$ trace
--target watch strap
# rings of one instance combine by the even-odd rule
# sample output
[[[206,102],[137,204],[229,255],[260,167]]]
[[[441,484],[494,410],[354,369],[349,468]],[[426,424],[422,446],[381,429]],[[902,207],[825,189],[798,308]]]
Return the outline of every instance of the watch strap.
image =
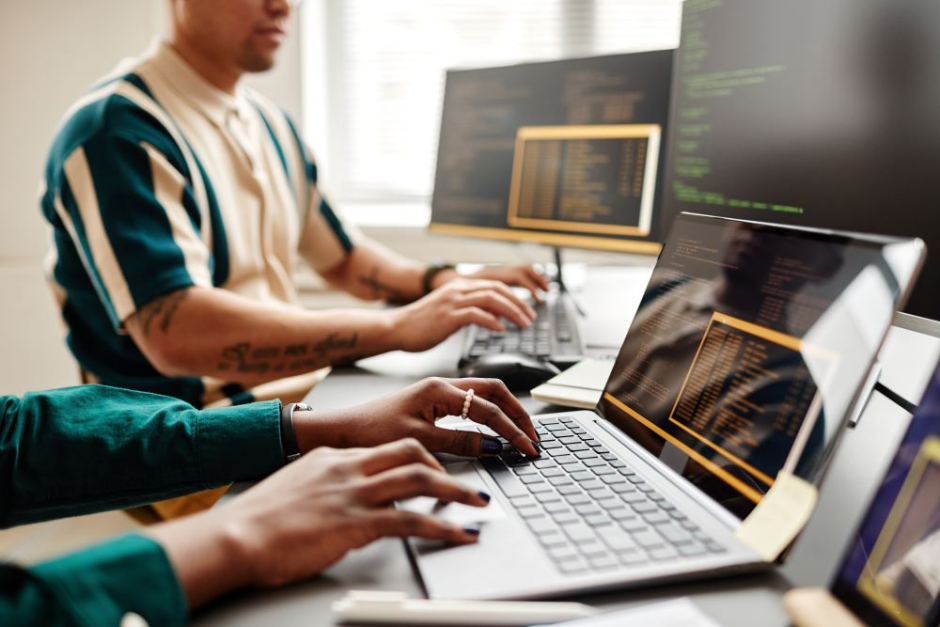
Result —
[[[286,462],[292,462],[299,458],[301,454],[298,443],[294,427],[293,414],[295,410],[306,411],[313,411],[312,407],[303,403],[291,403],[282,407],[280,417],[281,437],[282,447]]]
[[[422,278],[422,286],[423,294],[426,295],[432,291],[432,282],[435,276],[442,271],[455,269],[455,265],[450,263],[442,262],[436,262],[427,266]]]

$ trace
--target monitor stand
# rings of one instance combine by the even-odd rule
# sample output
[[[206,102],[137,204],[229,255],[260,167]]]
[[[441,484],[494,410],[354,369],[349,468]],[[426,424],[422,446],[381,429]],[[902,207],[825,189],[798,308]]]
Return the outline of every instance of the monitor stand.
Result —
[[[848,427],[852,428],[856,427],[870,400],[877,386],[883,370],[882,366],[880,361],[876,361],[868,375],[863,386],[862,391],[850,415],[848,422]]]
[[[562,250],[560,247],[553,247],[554,260],[556,268],[555,280],[558,286],[560,293],[567,293],[568,297],[574,305],[578,313],[582,318],[586,317],[586,313],[572,293],[567,289],[563,275]]]

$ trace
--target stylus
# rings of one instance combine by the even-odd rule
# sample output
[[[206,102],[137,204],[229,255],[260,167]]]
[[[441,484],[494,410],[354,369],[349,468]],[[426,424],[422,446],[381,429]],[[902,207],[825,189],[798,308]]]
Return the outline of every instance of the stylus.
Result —
[[[333,610],[339,622],[352,622],[368,624],[396,624],[425,625],[429,624],[478,626],[499,625],[511,626],[553,623],[596,615],[600,611],[584,604],[568,602],[530,602],[439,600],[409,599],[405,593],[378,591],[350,591],[347,596],[333,604]]]

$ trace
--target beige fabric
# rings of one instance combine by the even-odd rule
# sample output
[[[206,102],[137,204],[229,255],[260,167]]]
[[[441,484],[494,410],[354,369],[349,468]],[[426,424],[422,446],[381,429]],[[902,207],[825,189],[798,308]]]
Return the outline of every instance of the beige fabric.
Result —
[[[320,197],[315,187],[306,183],[303,156],[282,113],[262,96],[242,91],[233,96],[220,91],[197,74],[166,42],[158,42],[137,62],[128,67],[144,80],[169,122],[190,147],[205,170],[221,210],[229,252],[229,276],[222,288],[258,301],[300,307],[293,271],[299,254],[318,271],[328,270],[343,260],[347,252],[319,210]],[[257,399],[279,398],[284,402],[299,400],[327,371],[281,380],[250,390]],[[211,247],[211,237],[204,228],[201,237],[181,220],[174,236],[181,249],[198,258],[197,249]],[[164,170],[155,166],[155,187],[166,192],[165,202],[180,198],[180,182],[159,173]],[[225,382],[204,377],[204,405],[228,404],[221,390]],[[289,180],[256,105],[261,108],[279,139],[291,175]],[[344,230],[352,240],[356,232],[344,223]]]
[[[169,520],[186,516],[210,509],[225,493],[230,486],[224,487],[188,495],[155,503],[149,506],[161,520]]]
[[[257,401],[279,400],[284,404],[302,401],[308,392],[328,375],[331,369],[327,367],[300,375],[280,379],[255,386],[250,390]],[[206,408],[213,408],[229,406],[232,402],[227,397],[206,405]]]
[[[222,212],[229,248],[230,274],[225,289],[260,300],[296,304],[298,300],[291,274],[301,236],[299,212],[277,156],[266,149],[264,122],[244,93],[232,97],[210,85],[193,70],[165,43],[159,43],[144,58],[135,70],[145,82],[189,144],[205,169]],[[342,249],[326,254],[335,264],[342,259]]]

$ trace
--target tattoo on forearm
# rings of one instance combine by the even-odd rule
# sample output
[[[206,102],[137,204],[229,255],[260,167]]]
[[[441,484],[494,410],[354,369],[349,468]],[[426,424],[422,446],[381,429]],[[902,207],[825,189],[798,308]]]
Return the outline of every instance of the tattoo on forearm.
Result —
[[[393,286],[384,283],[379,280],[379,268],[377,265],[372,267],[371,272],[367,275],[361,275],[359,278],[359,283],[371,289],[373,297],[377,299],[383,298],[392,301],[402,301],[406,299],[405,295],[398,289]]]
[[[181,289],[160,297],[153,301],[140,311],[142,331],[145,337],[149,335],[153,321],[160,317],[159,326],[164,334],[168,332],[172,323],[173,318],[183,300],[187,299],[190,289]]]
[[[313,369],[332,363],[345,362],[351,358],[361,356],[347,354],[358,346],[358,332],[344,338],[336,332],[317,342],[293,344],[282,346],[255,347],[249,342],[242,342],[223,348],[218,368],[223,371],[235,371],[245,374],[249,373],[263,376],[269,373],[294,372]]]

